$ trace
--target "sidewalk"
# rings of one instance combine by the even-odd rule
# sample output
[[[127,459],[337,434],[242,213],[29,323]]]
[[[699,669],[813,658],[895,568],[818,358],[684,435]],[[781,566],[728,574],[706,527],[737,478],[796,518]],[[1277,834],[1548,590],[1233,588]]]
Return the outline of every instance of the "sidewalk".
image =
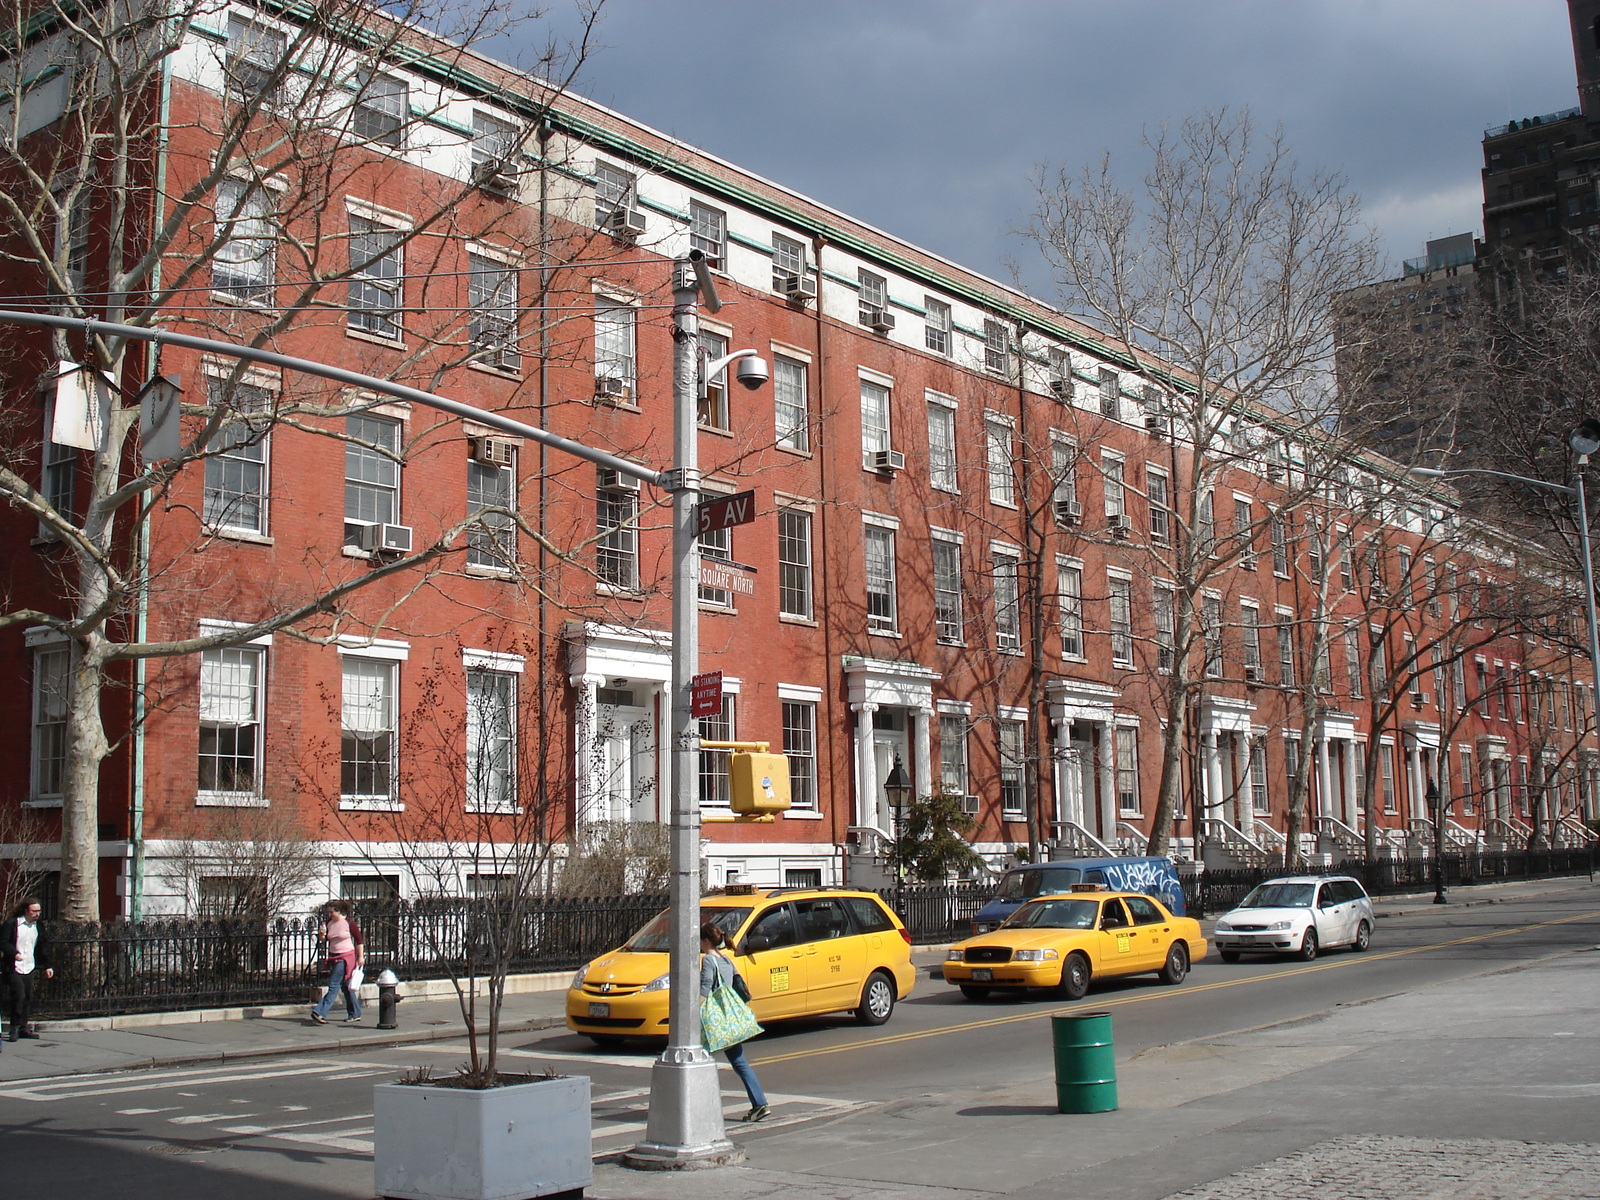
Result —
[[[456,999],[412,997],[398,1004],[396,1031],[376,1029],[376,1005],[367,1008],[361,1024],[316,1026],[304,1019],[310,1004],[199,1013],[138,1014],[136,1027],[114,1027],[116,1018],[40,1022],[41,1040],[6,1043],[0,1056],[0,1081],[155,1066],[185,1066],[268,1056],[426,1042],[463,1036],[464,1026]],[[540,977],[521,977],[520,986],[548,988],[510,993],[504,1000],[502,1029],[515,1033],[563,1025],[567,971]],[[1459,908],[1507,901],[1591,886],[1585,877],[1454,888],[1450,904]],[[1378,917],[1394,917],[1431,909],[1432,892],[1385,898],[1374,903]],[[920,975],[938,974],[945,946],[918,946],[912,954]]]

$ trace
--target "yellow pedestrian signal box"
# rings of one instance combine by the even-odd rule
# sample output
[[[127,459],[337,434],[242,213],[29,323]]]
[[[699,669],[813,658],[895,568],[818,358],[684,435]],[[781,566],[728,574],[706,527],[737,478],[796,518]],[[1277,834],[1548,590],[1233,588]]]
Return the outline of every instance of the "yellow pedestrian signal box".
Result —
[[[730,807],[733,813],[741,815],[759,815],[787,811],[790,806],[790,777],[787,757],[781,754],[738,752],[729,756]]]

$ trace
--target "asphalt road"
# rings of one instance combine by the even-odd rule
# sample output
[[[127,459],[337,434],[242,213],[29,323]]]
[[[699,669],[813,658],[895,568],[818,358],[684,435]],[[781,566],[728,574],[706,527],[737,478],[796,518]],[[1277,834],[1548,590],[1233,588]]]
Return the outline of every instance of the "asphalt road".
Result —
[[[1168,1052],[1174,1044],[1214,1039],[1231,1032],[1301,1021],[1426,986],[1468,981],[1517,964],[1592,947],[1600,940],[1600,898],[1586,890],[1482,907],[1433,909],[1380,921],[1369,953],[1331,952],[1314,962],[1249,959],[1233,966],[1208,958],[1176,989],[1144,978],[1098,986],[1076,1005],[1041,997],[969,1001],[941,981],[924,978],[887,1026],[869,1030],[842,1018],[789,1023],[760,1038],[748,1051],[773,1102],[774,1118],[759,1127],[730,1126],[753,1160],[804,1162],[809,1131],[867,1128],[872,1114],[900,1112],[932,1096],[1001,1121],[1036,1117],[1053,1100],[1048,1015],[1076,1008],[1112,1011],[1120,1062]],[[0,1145],[8,1190],[18,1195],[73,1195],[108,1200],[195,1195],[229,1200],[304,1200],[371,1195],[370,1086],[421,1064],[444,1073],[463,1058],[462,1043],[444,1042],[365,1052],[358,1057],[312,1055],[263,1059],[238,1065],[65,1077],[0,1087]],[[652,1052],[647,1047],[600,1054],[584,1039],[558,1029],[510,1037],[503,1068],[588,1073],[594,1082],[596,1154],[623,1149],[642,1134]],[[736,1080],[723,1072],[729,1112],[745,1107]]]

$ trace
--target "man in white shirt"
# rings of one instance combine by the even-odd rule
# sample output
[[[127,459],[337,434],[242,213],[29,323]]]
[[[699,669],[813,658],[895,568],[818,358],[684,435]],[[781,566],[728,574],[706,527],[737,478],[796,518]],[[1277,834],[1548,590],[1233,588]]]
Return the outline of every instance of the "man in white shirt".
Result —
[[[48,942],[38,921],[42,910],[39,900],[30,897],[24,900],[10,917],[0,924],[0,978],[11,1019],[9,1041],[16,1042],[19,1037],[36,1039],[39,1035],[29,1025],[33,981],[41,973],[45,979],[53,978]]]

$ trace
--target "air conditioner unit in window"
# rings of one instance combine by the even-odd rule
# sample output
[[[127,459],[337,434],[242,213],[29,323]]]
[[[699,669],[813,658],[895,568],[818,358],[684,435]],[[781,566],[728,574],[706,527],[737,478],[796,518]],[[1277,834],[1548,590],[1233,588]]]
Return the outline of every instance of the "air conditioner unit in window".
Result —
[[[612,210],[605,220],[605,229],[615,235],[626,237],[637,237],[645,232],[646,222],[644,214],[638,210],[624,207],[620,207]]]
[[[383,523],[376,523],[361,527],[361,549],[377,554],[404,554],[412,552],[412,528],[402,525]]]
[[[515,455],[515,444],[508,439],[491,437],[478,437],[472,439],[472,458],[477,462],[490,465],[509,466],[514,465]]]
[[[867,321],[867,325],[875,331],[881,333],[887,333],[895,329],[896,319],[894,315],[882,309],[873,309]]]
[[[873,453],[871,461],[874,469],[881,472],[891,473],[905,469],[905,457],[902,452],[891,450],[881,450]]]
[[[613,469],[601,469],[598,473],[599,486],[606,490],[639,491],[641,482],[638,478]]]
[[[1154,414],[1147,414],[1144,418],[1144,427],[1147,432],[1158,437],[1163,436],[1166,431],[1166,420],[1162,416]]]
[[[1073,395],[1073,382],[1070,378],[1058,377],[1049,379],[1048,384],[1049,391],[1057,400],[1070,401]]]
[[[980,810],[980,797],[976,795],[964,795],[962,798],[962,812],[969,814],[977,814]]]
[[[596,378],[595,393],[596,400],[611,401],[616,402],[628,399],[630,390],[627,381],[621,377],[611,376],[600,376]]]
[[[1244,669],[1244,677],[1247,682],[1258,683],[1262,680],[1262,668],[1258,665],[1245,664]]]
[[[783,295],[791,301],[800,302],[814,300],[817,295],[817,283],[809,274],[788,275],[783,281],[781,289]]]
[[[1414,692],[1410,694],[1413,707],[1421,708],[1428,705],[1431,699],[1430,694],[1426,692]]]
[[[1127,539],[1131,530],[1131,523],[1129,517],[1125,514],[1109,514],[1107,518],[1107,527],[1113,537],[1120,539]]]
[[[1082,516],[1082,506],[1077,500],[1069,499],[1060,499],[1053,502],[1057,521],[1063,525],[1075,526],[1080,523]]]
[[[513,195],[517,188],[517,179],[508,163],[502,160],[488,160],[475,165],[473,173],[473,181],[475,185],[487,191],[502,195]]]
[[[1282,465],[1275,463],[1269,463],[1266,468],[1266,476],[1269,481],[1281,481],[1284,477],[1285,472]]]

